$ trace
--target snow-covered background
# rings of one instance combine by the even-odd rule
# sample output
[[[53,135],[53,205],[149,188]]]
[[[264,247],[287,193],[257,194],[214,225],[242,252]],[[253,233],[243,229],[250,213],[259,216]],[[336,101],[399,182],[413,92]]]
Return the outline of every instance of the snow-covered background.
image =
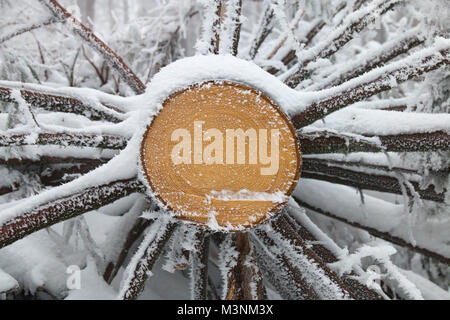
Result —
[[[35,233],[0,250],[0,293],[22,288],[15,293],[17,298],[113,299],[117,294],[124,269],[120,270],[112,285],[107,285],[99,274],[105,267],[103,258],[116,255],[123,231],[128,229],[143,209],[148,209],[149,205],[141,194],[133,194],[106,207]],[[123,97],[133,96],[133,92],[94,50],[85,45],[64,25],[53,22],[50,12],[37,0],[0,0],[0,80],[24,82],[56,88],[68,87],[97,89],[105,93],[118,95],[113,104],[121,105]],[[119,54],[144,83],[148,83],[159,70],[174,61],[195,54],[201,29],[203,0],[173,0],[60,0],[61,4],[84,23],[92,28],[98,36]],[[429,35],[437,33],[449,37],[450,5],[449,0],[429,1],[413,0],[391,12],[364,31],[330,59],[316,61],[311,67],[312,76],[297,87],[306,95],[335,80],[337,75],[351,70],[358,61],[364,60],[403,37],[418,35],[429,46],[435,45]],[[432,248],[438,243],[450,243],[450,211],[448,205],[414,199],[372,191],[362,191],[343,186],[331,187],[330,183],[306,180],[295,194],[313,197],[330,197],[330,207],[336,201],[353,204],[342,215],[383,210],[373,225],[387,229],[383,224],[390,224],[391,232],[405,237],[414,236],[415,240]],[[289,1],[278,13],[268,39],[253,60],[259,67],[280,69],[281,78],[289,76],[289,71],[279,60],[294,48],[303,59],[314,52],[300,52],[299,41],[303,41],[309,28],[321,17],[327,22],[335,22],[344,17],[335,14],[340,1],[321,0],[317,1]],[[371,103],[378,106],[401,102],[406,106],[406,112],[450,113],[450,73],[448,69],[426,74],[420,83],[408,82],[391,91],[374,96]],[[420,288],[425,299],[450,299],[450,266],[401,247],[395,246],[396,252],[386,250],[403,275]],[[425,178],[411,177],[424,184],[433,183],[436,188],[448,188],[449,177],[435,177],[432,172],[449,169],[450,151],[421,153],[368,155],[355,153],[348,156],[319,156],[336,161],[362,161],[372,164],[414,170],[423,174]],[[357,109],[370,107],[370,103],[350,107],[313,124],[310,129],[345,130],[366,134],[373,128],[386,134],[395,129],[396,119],[385,120],[377,117],[377,111],[361,114]],[[189,299],[190,293],[188,271],[174,271],[166,259],[159,259],[141,299]],[[332,219],[306,211],[307,216],[340,246],[355,254],[354,259],[366,253],[357,249],[365,244],[382,248],[386,243],[362,231]],[[46,188],[34,174],[27,175],[5,166],[0,166],[0,179],[12,184],[17,181],[23,182],[19,190],[0,197],[0,209],[10,207],[13,201],[32,195]],[[37,122],[49,127],[61,125],[75,129],[96,128],[104,133],[131,135],[125,128],[108,129],[105,124],[89,120],[83,116],[60,113],[49,115],[44,112],[36,115]],[[238,58],[249,59],[251,44],[265,5],[264,1],[244,0],[243,23]],[[0,154],[5,158],[27,156],[31,158],[46,155],[57,155],[61,147],[48,146],[37,151],[30,147],[1,147]],[[20,123],[25,106],[15,108],[12,104],[0,103],[0,131],[8,130],[12,120]],[[81,289],[68,290],[67,284],[73,274],[71,266],[79,266],[81,274]],[[111,159],[117,151],[85,148],[84,152],[99,159]],[[424,116],[415,124],[426,126],[433,123],[438,129],[448,130],[449,123]],[[327,38],[335,30],[326,26],[314,41]],[[268,289],[269,298],[281,298],[276,292]],[[66,147],[64,154],[80,154],[79,147],[68,152]],[[346,120],[359,117],[358,127]],[[298,12],[303,12],[301,21],[296,24]],[[274,51],[282,40],[288,44]],[[18,114],[16,118],[6,116],[6,112]],[[21,33],[31,25],[36,29]]]

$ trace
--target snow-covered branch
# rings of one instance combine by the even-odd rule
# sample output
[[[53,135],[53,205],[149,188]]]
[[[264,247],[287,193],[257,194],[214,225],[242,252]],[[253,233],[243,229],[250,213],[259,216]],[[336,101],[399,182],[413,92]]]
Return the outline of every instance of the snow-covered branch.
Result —
[[[311,131],[303,132],[299,133],[299,137],[302,154],[346,153],[357,152],[419,152],[436,151],[440,150],[444,151],[450,149],[450,134],[441,130],[437,131],[400,134],[381,135],[377,136],[361,135],[323,130]]]
[[[272,6],[270,2],[268,1],[264,10],[264,13],[259,24],[258,29],[253,40],[249,51],[249,55],[250,59],[254,59],[256,56],[261,46],[272,31],[274,26],[274,11]]]
[[[70,28],[85,41],[103,57],[111,67],[115,69],[126,83],[133,89],[136,94],[141,94],[145,92],[146,87],[142,82],[123,60],[120,56],[94,34],[94,32],[84,25],[74,17],[62,6],[55,0],[38,0],[41,2],[59,19],[65,21]]]
[[[147,279],[151,274],[151,270],[161,254],[163,248],[171,236],[175,228],[176,224],[171,221],[169,217],[161,217],[148,227],[145,232],[145,236],[135,254],[128,265],[124,274],[123,283],[118,298],[125,300],[135,300],[143,290]]]
[[[99,208],[137,191],[141,188],[141,184],[135,179],[116,181],[107,184],[89,188],[70,196],[59,198],[56,193],[54,199],[31,209],[18,210],[22,212],[16,212],[8,219],[10,208],[5,209],[1,209],[3,218],[0,224],[0,248],[8,245],[24,237],[29,234],[62,221]],[[19,208],[20,209],[21,205],[19,201],[12,209]]]
[[[220,267],[224,284],[222,298],[228,300],[262,300],[266,297],[265,289],[262,283],[262,276],[258,265],[254,256],[252,245],[250,244],[248,234],[240,232],[229,236],[222,242],[219,251]]]
[[[353,187],[363,190],[371,190],[392,193],[402,195],[404,192],[400,181],[395,175],[399,173],[404,173],[407,175],[417,175],[416,172],[404,169],[395,169],[387,167],[368,165],[360,163],[349,163],[329,160],[309,158],[304,158],[302,166],[302,178],[321,180]],[[421,188],[420,183],[411,179],[409,182],[422,199],[440,202],[445,201],[445,191],[438,193],[432,184],[426,188]],[[411,192],[407,189],[407,194],[412,197]]]
[[[57,89],[48,88],[41,86],[27,86],[25,83],[18,88],[17,83],[12,83],[5,81],[0,81],[0,101],[11,102],[15,102],[13,95],[14,90],[20,91],[20,96],[29,104],[34,107],[55,112],[68,112],[83,115],[92,120],[103,120],[117,123],[123,121],[125,117],[121,110],[113,106],[94,101],[90,101],[89,96],[84,97],[65,94],[63,92],[59,93]]]
[[[195,232],[196,242],[196,250],[191,251],[191,263],[190,274],[191,296],[191,300],[206,300],[207,296],[208,278],[209,244],[210,238],[204,230],[200,230]]]
[[[295,127],[300,128],[306,126],[318,120],[331,113],[354,103],[361,101],[381,92],[389,90],[396,87],[401,83],[418,77],[426,73],[450,64],[450,40],[442,39],[437,40],[433,47],[424,49],[408,57],[397,62],[394,62],[384,67],[378,68],[368,73],[351,80],[337,87],[317,92],[314,98],[317,101],[305,107],[301,111],[291,116]]]
[[[408,52],[413,48],[418,46],[424,42],[424,38],[416,29],[399,38],[383,44],[379,49],[373,50],[369,53],[364,53],[363,59],[352,63],[346,61],[345,65],[337,70],[333,71],[333,74],[328,77],[323,81],[319,82],[313,86],[307,88],[309,90],[316,91],[340,85],[373,69],[384,65],[395,58],[400,56]]]
[[[450,248],[447,237],[448,224],[438,219],[429,219],[425,217],[413,224],[408,222],[413,216],[405,211],[403,205],[397,205],[366,195],[364,197],[364,204],[361,204],[360,196],[354,192],[354,189],[342,186],[332,185],[326,182],[307,179],[302,179],[302,188],[298,188],[294,193],[295,200],[304,208],[338,220],[368,232],[374,236],[434,258],[444,263],[450,264]],[[411,240],[411,232],[414,238]]]
[[[403,0],[373,0],[370,4],[359,9],[347,16],[341,25],[328,35],[327,39],[320,42],[315,46],[303,52],[297,64],[293,69],[289,71],[289,75],[285,81],[288,86],[294,88],[303,80],[308,76],[309,72],[306,68],[309,64],[318,60],[328,58],[340,49],[351,40],[360,32],[377,18],[385,13],[401,2]]]
[[[62,132],[43,132],[27,134],[10,134],[0,131],[0,147],[6,147],[30,145],[49,145],[70,146],[85,147],[100,148],[120,150],[125,148],[128,140],[118,136],[91,134],[93,135],[85,134],[73,134]]]

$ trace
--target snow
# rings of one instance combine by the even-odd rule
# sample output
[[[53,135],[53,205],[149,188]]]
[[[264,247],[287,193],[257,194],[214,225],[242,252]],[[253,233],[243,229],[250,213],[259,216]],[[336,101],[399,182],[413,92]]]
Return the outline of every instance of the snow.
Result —
[[[360,197],[352,188],[309,179],[302,179],[293,194],[298,197],[308,204],[328,212],[336,216],[383,232],[387,232],[391,235],[409,242],[411,232],[418,247],[431,250],[445,257],[450,257],[450,244],[448,241],[448,230],[450,230],[450,219],[447,214],[443,212],[435,216],[428,216],[422,215],[418,217],[416,223],[411,226],[408,222],[410,218],[409,214],[405,214],[404,206],[390,203],[386,201],[369,196],[364,196],[364,204],[360,203]]]
[[[347,108],[331,114],[324,118],[324,121],[320,120],[312,124],[308,129],[317,128],[335,130],[339,132],[348,132],[366,135],[389,135],[413,133],[423,133],[439,131],[450,132],[450,114],[440,114],[414,113],[378,110],[367,110],[356,108]]]
[[[15,289],[19,288],[19,285],[17,281],[12,277],[8,274],[4,272],[4,271],[0,269],[0,294],[8,292]]]

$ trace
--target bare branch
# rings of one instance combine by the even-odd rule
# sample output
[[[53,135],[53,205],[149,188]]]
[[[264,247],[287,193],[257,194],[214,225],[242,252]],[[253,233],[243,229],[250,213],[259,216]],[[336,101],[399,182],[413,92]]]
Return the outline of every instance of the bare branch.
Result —
[[[4,220],[0,225],[0,248],[8,245],[36,231],[82,214],[99,208],[115,201],[141,189],[141,183],[134,179],[128,180],[116,181],[108,184],[95,187],[88,188],[71,196],[60,198],[41,205],[30,210],[15,214],[12,218]],[[4,216],[7,212],[2,212]]]
[[[69,27],[103,57],[120,75],[127,84],[133,89],[136,94],[141,94],[145,92],[146,86],[141,81],[117,53],[116,53],[94,34],[94,32],[84,25],[74,17],[62,6],[55,0],[38,0],[41,2],[59,19],[66,21]]]

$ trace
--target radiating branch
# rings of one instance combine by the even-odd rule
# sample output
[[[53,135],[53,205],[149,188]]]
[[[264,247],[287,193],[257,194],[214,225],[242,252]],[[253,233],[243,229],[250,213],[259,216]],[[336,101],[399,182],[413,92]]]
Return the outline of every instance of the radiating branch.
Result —
[[[207,296],[208,282],[208,271],[209,249],[209,237],[204,230],[200,230],[195,233],[197,243],[196,250],[191,253],[191,266],[190,270],[191,292],[191,300],[206,300]]]
[[[414,251],[433,258],[438,260],[443,263],[450,265],[450,259],[429,250],[413,245],[398,237],[393,236],[386,232],[381,232],[374,228],[372,228],[361,223],[351,221],[342,217],[338,216],[314,206],[311,205],[295,197],[294,197],[297,202],[303,207],[328,217],[342,222],[359,229],[365,230],[373,236],[377,237],[390,242],[397,245],[408,248]]]
[[[299,134],[301,149],[303,154],[349,153],[354,152],[415,152],[444,151],[450,149],[450,134],[444,131],[424,132],[373,136],[339,133],[323,130],[325,131],[312,131]]]
[[[176,224],[166,217],[162,217],[154,222],[151,226],[147,228],[145,236],[137,251],[128,265],[124,275],[124,281],[119,295],[119,299],[128,300],[133,300],[137,299],[144,289],[145,283],[155,263],[158,259],[165,245],[170,238],[175,228]]]
[[[310,74],[306,67],[311,63],[321,59],[328,58],[344,46],[366,27],[375,20],[378,16],[382,15],[391,9],[397,4],[401,2],[401,0],[374,0],[370,6],[363,7],[352,13],[346,18],[342,25],[329,35],[328,39],[322,41],[315,46],[305,52],[302,59],[294,68],[294,70],[291,74],[284,82],[289,86],[294,88]]]
[[[124,115],[117,111],[119,109],[102,104],[93,106],[85,103],[79,99],[67,96],[47,93],[39,90],[25,89],[20,89],[5,86],[5,82],[2,82],[0,86],[0,101],[11,102],[16,102],[12,96],[12,90],[19,90],[22,97],[27,103],[34,107],[55,112],[68,112],[83,115],[92,120],[104,120],[116,123],[120,122],[124,120]]]
[[[338,87],[323,91],[318,95],[323,98],[306,107],[302,111],[292,115],[292,120],[296,128],[301,128],[310,124],[322,118],[331,113],[351,104],[361,101],[379,93],[393,88],[404,82],[418,77],[426,73],[450,64],[450,51],[448,48],[450,45],[447,41],[444,49],[440,50],[439,48],[425,49],[414,54],[412,56],[378,69],[354,79]]]
[[[60,132],[57,133],[53,132],[40,132],[36,134],[14,134],[2,133],[0,130],[0,147],[22,146],[27,145],[51,145],[68,146],[87,147],[120,150],[126,148],[127,140],[122,137],[109,135],[85,134],[75,134]]]
[[[395,169],[390,169],[387,167],[373,166],[362,164],[354,164],[336,161],[324,160],[325,159],[304,158],[302,165],[302,177],[305,178],[325,181],[354,187],[360,190],[372,190],[382,192],[392,193],[402,195],[403,192],[400,180],[389,172],[395,172]],[[425,200],[429,200],[439,202],[444,202],[445,198],[445,192],[437,193],[435,187],[431,185],[424,189],[421,188],[419,183],[415,181],[409,181],[421,198]],[[416,172],[403,169],[396,172],[416,174]],[[407,190],[408,195],[412,196],[409,190]],[[375,170],[377,173],[370,172]]]
[[[336,262],[339,260],[336,253],[326,247],[323,239],[320,239],[309,230],[308,225],[304,223],[304,219],[308,219],[304,213],[300,212],[298,207],[294,207],[289,205],[286,216],[286,222],[296,231],[292,236],[298,237],[310,245],[312,249],[322,261],[328,264]],[[379,300],[383,298],[379,294],[360,282],[354,278],[356,272],[353,272],[348,275],[340,276],[343,282],[350,290],[357,300]],[[299,215],[304,217],[300,220]]]
[[[270,2],[268,2],[264,10],[264,13],[262,17],[257,31],[255,37],[252,42],[249,53],[249,57],[253,60],[256,56],[261,46],[272,31],[274,26],[274,11],[272,6]]]
[[[340,85],[350,80],[366,73],[373,69],[384,65],[397,57],[408,52],[413,48],[418,46],[424,43],[424,39],[422,35],[417,35],[417,30],[412,36],[410,32],[405,36],[398,38],[383,45],[378,49],[368,54],[364,54],[364,57],[361,62],[348,64],[346,60],[346,67],[342,70],[333,74],[327,78],[324,82],[320,82],[317,86],[313,86],[307,89],[316,91]]]
[[[141,186],[140,182],[134,179],[117,181],[107,184],[88,188],[82,191],[69,196],[53,200],[34,208],[15,214],[10,219],[3,219],[0,225],[0,248],[4,247],[34,232],[60,222],[99,208],[140,190]],[[7,216],[8,209],[2,212],[2,216]]]
[[[220,247],[220,254],[222,277],[224,281],[224,287],[222,297],[227,300],[259,300],[264,299],[266,295],[264,287],[262,283],[262,278],[260,270],[254,256],[253,249],[249,241],[248,234],[240,232],[231,235],[223,241]]]
[[[117,53],[115,52],[94,34],[94,32],[79,21],[74,17],[62,6],[55,0],[38,0],[41,2],[59,19],[66,21],[67,24],[72,30],[75,33],[101,55],[110,66],[115,69],[126,83],[133,89],[136,94],[141,94],[145,92],[146,87],[142,82]]]

